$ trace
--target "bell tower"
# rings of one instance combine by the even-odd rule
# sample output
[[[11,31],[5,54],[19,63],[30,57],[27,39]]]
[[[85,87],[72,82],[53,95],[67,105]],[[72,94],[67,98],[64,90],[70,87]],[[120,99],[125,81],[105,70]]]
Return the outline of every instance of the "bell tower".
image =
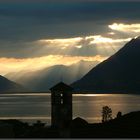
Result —
[[[73,91],[72,87],[69,86],[62,82],[61,82],[57,84],[51,88],[50,87],[51,93],[51,123],[53,127],[60,128],[64,128],[68,127],[70,123],[72,120],[72,89]]]

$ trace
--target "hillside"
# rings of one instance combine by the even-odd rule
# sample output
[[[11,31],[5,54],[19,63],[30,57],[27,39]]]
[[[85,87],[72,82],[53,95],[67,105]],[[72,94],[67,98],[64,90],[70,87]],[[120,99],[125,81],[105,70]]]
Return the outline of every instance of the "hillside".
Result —
[[[12,80],[16,82],[21,84],[31,90],[36,92],[43,91],[48,91],[50,87],[51,87],[61,81],[65,82],[65,83],[69,84],[79,79],[83,76],[96,65],[98,64],[98,62],[94,63],[96,62],[83,61],[79,61],[78,63],[73,64],[69,66],[61,65],[56,65],[40,70],[32,72],[24,72],[14,73],[10,73],[4,76],[8,77],[7,78]]]
[[[103,123],[90,124],[86,123],[86,121],[80,118],[76,118],[72,123],[73,123],[73,127],[71,129],[71,137],[74,138],[140,138],[140,132],[139,134],[140,128],[140,119],[139,121],[140,115],[140,111],[136,111],[138,112],[131,112],[127,114],[123,115],[122,116],[118,118],[114,118],[114,119],[107,122]]]
[[[116,92],[123,93],[134,92],[139,93],[140,91],[140,37],[133,39],[129,42],[121,49],[115,54],[89,71],[86,75],[79,80],[73,83],[72,86],[77,90],[82,91],[101,92]]]
[[[0,75],[0,93],[2,93],[7,92],[5,93],[14,92],[21,92],[25,91],[25,88],[24,88],[20,85],[16,83],[11,81],[4,77]]]

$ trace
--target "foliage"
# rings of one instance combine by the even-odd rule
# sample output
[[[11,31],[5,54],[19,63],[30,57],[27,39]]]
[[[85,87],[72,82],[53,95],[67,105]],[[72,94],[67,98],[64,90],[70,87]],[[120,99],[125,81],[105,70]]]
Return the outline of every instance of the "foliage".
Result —
[[[107,106],[103,106],[102,111],[102,122],[106,122],[112,119],[112,109],[111,108]]]

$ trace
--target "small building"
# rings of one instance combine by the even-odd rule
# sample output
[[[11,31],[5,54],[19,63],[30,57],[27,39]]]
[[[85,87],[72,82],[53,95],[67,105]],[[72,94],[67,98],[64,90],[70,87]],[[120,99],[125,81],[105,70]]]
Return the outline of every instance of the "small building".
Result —
[[[67,128],[71,122],[72,120],[72,92],[73,88],[68,85],[62,82],[61,82],[57,84],[51,88],[50,87],[51,93],[51,123],[53,127],[60,128],[60,129]]]

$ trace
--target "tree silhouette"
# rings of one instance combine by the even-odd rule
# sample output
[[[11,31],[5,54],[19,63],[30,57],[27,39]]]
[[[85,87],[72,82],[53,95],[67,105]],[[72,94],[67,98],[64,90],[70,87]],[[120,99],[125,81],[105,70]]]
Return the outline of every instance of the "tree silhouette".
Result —
[[[120,118],[122,116],[122,112],[119,111],[117,114],[117,118]]]
[[[107,106],[103,106],[102,111],[102,122],[106,122],[112,119],[112,109],[111,108]]]

